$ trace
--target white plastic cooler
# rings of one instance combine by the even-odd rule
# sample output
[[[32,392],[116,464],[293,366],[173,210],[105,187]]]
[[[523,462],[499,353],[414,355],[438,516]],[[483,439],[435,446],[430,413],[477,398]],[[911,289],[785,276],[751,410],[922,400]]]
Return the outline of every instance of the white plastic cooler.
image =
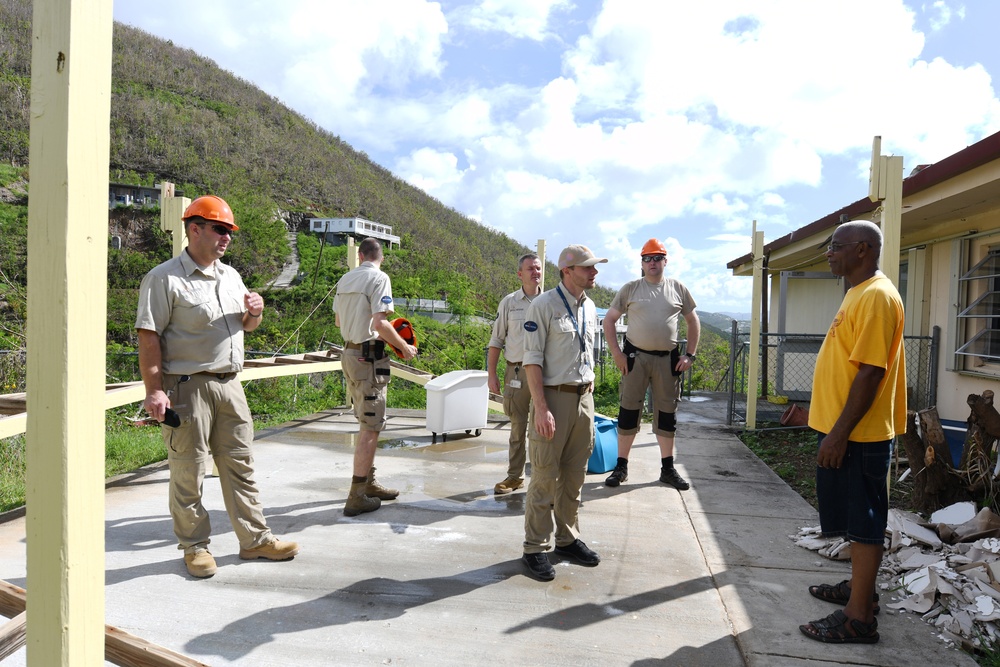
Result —
[[[443,434],[443,440],[447,440],[447,433],[464,430],[467,434],[475,431],[476,436],[481,435],[481,429],[486,428],[488,408],[488,374],[483,370],[459,370],[448,372],[429,381],[425,386],[427,393],[427,429],[432,432],[434,443],[438,433]]]

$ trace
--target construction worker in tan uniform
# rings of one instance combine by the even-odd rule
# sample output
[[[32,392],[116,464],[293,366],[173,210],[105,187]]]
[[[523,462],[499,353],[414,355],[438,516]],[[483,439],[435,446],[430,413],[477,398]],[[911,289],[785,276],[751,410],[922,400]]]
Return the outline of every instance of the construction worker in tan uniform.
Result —
[[[506,362],[503,397],[504,412],[510,418],[509,463],[506,478],[494,486],[495,495],[503,495],[522,488],[524,484],[523,476],[526,462],[526,432],[528,423],[530,403],[530,393],[522,367],[525,312],[535,297],[541,293],[541,283],[542,269],[540,260],[535,253],[526,253],[519,258],[517,275],[521,283],[519,289],[507,295],[500,301],[489,344],[487,364],[489,390],[495,394],[500,394],[500,383],[497,371],[500,354],[502,349]]]
[[[418,349],[404,340],[389,321],[387,315],[394,312],[390,278],[380,268],[383,258],[382,242],[373,238],[365,238],[358,248],[359,266],[346,273],[337,283],[333,306],[336,324],[340,329],[345,342],[342,367],[359,424],[358,442],[354,453],[352,482],[344,510],[345,515],[352,516],[377,510],[383,501],[398,498],[399,490],[383,487],[375,478],[374,460],[379,433],[385,426],[386,394],[391,372],[386,343],[398,349],[403,359],[413,359]]]
[[[240,545],[239,556],[243,559],[289,560],[299,552],[297,543],[275,539],[265,522],[255,480],[251,447],[255,428],[241,383],[236,378],[244,364],[244,332],[254,331],[261,322],[265,303],[260,295],[247,289],[238,273],[220,261],[238,228],[227,202],[210,194],[193,200],[182,215],[189,244],[181,254],[152,269],[141,282],[136,323],[140,370],[146,391],[144,406],[152,418],[165,423],[160,429],[169,454],[169,505],[175,531],[188,573],[196,577],[212,577],[218,568],[208,548],[211,530],[209,516],[201,501],[206,460],[214,458],[226,509]]]
[[[594,286],[598,271],[595,265],[609,260],[596,257],[587,246],[570,245],[560,253],[558,264],[562,280],[557,287],[536,297],[526,313],[523,365],[527,375],[533,406],[533,421],[528,435],[532,472],[525,500],[525,535],[522,560],[531,576],[542,581],[553,580],[555,573],[546,553],[552,545],[553,529],[555,533],[554,554],[592,568],[600,563],[600,557],[579,538],[578,516],[587,463],[594,445],[594,342],[597,323],[595,304],[584,291]]]
[[[682,491],[691,487],[674,467],[674,442],[676,427],[676,411],[680,395],[680,378],[694,363],[700,336],[700,321],[695,311],[696,303],[685,286],[675,279],[666,277],[667,249],[661,241],[650,238],[641,249],[642,277],[621,286],[602,322],[608,349],[622,374],[620,386],[620,407],[618,419],[618,459],[615,467],[605,482],[607,486],[616,487],[628,479],[628,459],[632,444],[638,431],[647,389],[651,387],[654,417],[652,429],[660,449],[661,469],[659,481]],[[622,315],[628,315],[628,328],[622,349],[617,341],[616,323]],[[687,323],[687,341],[685,354],[680,354],[678,328],[680,316]]]

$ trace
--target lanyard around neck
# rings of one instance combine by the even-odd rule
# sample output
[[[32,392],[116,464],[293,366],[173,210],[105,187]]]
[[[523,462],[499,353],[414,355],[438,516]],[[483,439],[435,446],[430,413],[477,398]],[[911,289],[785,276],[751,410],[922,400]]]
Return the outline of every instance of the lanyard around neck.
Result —
[[[586,355],[586,345],[585,341],[586,329],[586,320],[584,317],[581,323],[578,322],[574,313],[569,304],[568,300],[561,290],[561,286],[557,286],[556,289],[562,300],[572,323],[574,327],[574,331],[578,336],[582,354]]]

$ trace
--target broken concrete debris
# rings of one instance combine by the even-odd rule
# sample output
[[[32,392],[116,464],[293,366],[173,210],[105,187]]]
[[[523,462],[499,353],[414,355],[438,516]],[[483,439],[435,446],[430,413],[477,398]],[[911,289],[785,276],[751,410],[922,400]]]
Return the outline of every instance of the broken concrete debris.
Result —
[[[879,585],[884,608],[902,613],[916,613],[939,630],[941,639],[972,649],[1000,640],[1000,516],[988,508],[976,512],[974,502],[959,502],[937,511],[927,520],[916,514],[895,509],[890,509]],[[812,550],[829,559],[850,561],[850,544],[845,538],[826,538],[821,535],[819,526],[804,528],[790,537],[801,547]]]

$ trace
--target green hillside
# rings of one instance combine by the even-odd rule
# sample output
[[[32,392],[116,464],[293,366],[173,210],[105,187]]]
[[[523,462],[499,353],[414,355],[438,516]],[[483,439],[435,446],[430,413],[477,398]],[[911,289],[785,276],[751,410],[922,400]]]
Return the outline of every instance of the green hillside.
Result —
[[[318,237],[304,232],[309,217],[363,217],[391,225],[402,240],[402,248],[390,250],[383,268],[392,276],[395,297],[446,299],[462,314],[493,313],[501,296],[516,288],[515,259],[529,249],[500,232],[483,226],[397,178],[336,136],[198,54],[125,25],[114,25],[111,120],[110,181],[148,185],[171,180],[190,198],[209,191],[225,197],[232,206],[242,227],[225,260],[238,269],[249,286],[263,292],[270,311],[263,325],[248,338],[248,348],[260,350],[318,349],[325,341],[338,340],[326,296],[346,267],[344,248],[326,248],[320,257]],[[0,245],[0,349],[23,349],[25,241],[30,73],[31,7],[30,0],[0,0]],[[134,315],[139,281],[147,270],[169,255],[169,239],[158,227],[158,211],[122,208],[111,211],[109,233],[121,239],[122,248],[109,250],[108,338],[111,348],[134,349]],[[416,362],[431,369],[437,361],[470,359],[474,367],[486,343],[482,329],[471,324],[455,335],[425,336],[427,355]],[[298,248],[305,281],[289,290],[265,290],[266,283],[279,273],[288,252],[286,232],[299,231]],[[607,307],[614,292],[599,287],[589,292],[599,306]],[[549,262],[546,273],[546,288],[555,286],[559,271]]]
[[[189,198],[209,191],[228,199],[243,221],[254,209],[267,216],[279,216],[291,230],[301,227],[306,217],[363,217],[390,225],[403,240],[405,259],[391,266],[397,297],[441,298],[458,283],[468,284],[467,300],[474,310],[493,311],[500,297],[517,286],[513,270],[518,256],[529,249],[511,238],[474,221],[406,183],[338,138],[243,80],[217,67],[213,61],[132,27],[114,25],[110,164],[112,181],[148,185],[165,180],[175,182]],[[27,163],[31,6],[29,0],[0,0],[0,159],[19,167]],[[269,255],[260,267],[260,285],[270,276],[265,273],[279,269],[282,259]],[[593,295],[599,305],[607,305],[612,295],[608,289],[597,289]],[[270,249],[252,248],[255,256],[280,251],[283,240]],[[555,285],[557,270],[550,264],[547,276],[549,285]],[[244,271],[247,267],[238,256],[230,261]]]

